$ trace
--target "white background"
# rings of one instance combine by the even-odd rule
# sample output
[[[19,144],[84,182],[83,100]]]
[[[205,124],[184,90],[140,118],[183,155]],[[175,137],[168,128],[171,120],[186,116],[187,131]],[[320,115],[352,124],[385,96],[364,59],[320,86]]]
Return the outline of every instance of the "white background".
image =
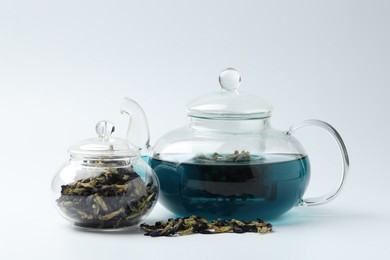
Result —
[[[284,258],[295,259],[389,259],[390,205],[389,137],[390,39],[390,1],[242,1],[219,0],[211,1],[4,1],[0,1],[0,135],[1,139],[0,202],[0,259],[156,259],[238,259]],[[184,109],[186,103],[195,97],[218,89],[218,72],[227,67],[234,67],[242,73],[241,89],[262,97],[275,106],[271,124],[276,128],[286,130],[292,124],[308,118],[322,119],[332,124],[343,137],[350,155],[351,168],[346,185],[339,197],[327,205],[310,208],[298,208],[273,221],[274,233],[265,235],[249,234],[199,235],[171,238],[145,238],[139,230],[117,234],[79,232],[70,228],[54,209],[50,189],[51,179],[64,161],[68,160],[67,147],[85,138],[94,136],[94,126],[99,120],[109,119],[117,125],[116,136],[125,136],[127,118],[119,114],[119,106],[124,96],[138,100],[148,115],[153,143],[167,131],[184,125],[186,115]],[[330,136],[316,129],[308,129],[296,134],[307,149],[312,162],[312,181],[306,196],[321,195],[336,186],[341,165],[338,151]],[[159,204],[146,221],[151,222],[172,216]]]

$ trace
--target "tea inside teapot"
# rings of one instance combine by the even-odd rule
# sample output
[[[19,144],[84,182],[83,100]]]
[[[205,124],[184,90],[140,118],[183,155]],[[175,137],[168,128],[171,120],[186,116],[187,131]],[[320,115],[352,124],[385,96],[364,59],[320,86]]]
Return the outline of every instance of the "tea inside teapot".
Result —
[[[295,205],[302,196],[310,178],[310,168],[308,156],[285,154],[270,154],[259,156],[246,154],[247,156],[242,159],[234,160],[244,153],[236,151],[231,155],[222,155],[223,159],[219,159],[215,154],[197,156],[191,159],[178,162],[181,155],[164,156],[163,159],[156,156],[151,159],[151,166],[158,176],[162,190],[165,206],[180,216],[191,214],[203,216],[207,218],[222,217],[233,217],[241,219],[255,219],[260,217],[266,219],[276,215],[281,215]]]

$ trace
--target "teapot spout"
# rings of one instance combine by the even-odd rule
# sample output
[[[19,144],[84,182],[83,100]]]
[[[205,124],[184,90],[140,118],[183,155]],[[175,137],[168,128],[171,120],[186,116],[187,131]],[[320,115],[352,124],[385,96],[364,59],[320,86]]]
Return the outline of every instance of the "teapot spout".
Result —
[[[133,144],[142,149],[142,154],[147,154],[150,147],[150,135],[149,128],[145,112],[143,110],[139,104],[133,100],[129,98],[125,98],[122,103],[120,108],[121,114],[125,114],[129,116],[129,121],[127,133],[127,139]]]

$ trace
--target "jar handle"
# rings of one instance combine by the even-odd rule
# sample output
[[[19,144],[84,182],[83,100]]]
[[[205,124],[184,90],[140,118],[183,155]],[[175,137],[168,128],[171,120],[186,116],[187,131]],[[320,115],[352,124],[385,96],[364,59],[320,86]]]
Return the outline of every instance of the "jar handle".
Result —
[[[312,120],[306,120],[292,126],[290,128],[286,133],[286,134],[290,135],[296,132],[298,130],[310,126],[320,127],[330,133],[336,140],[340,150],[342,157],[342,161],[343,169],[341,173],[342,174],[340,182],[337,188],[331,192],[325,195],[318,197],[302,199],[298,202],[297,206],[312,206],[324,204],[334,199],[340,192],[345,182],[346,177],[349,169],[349,159],[346,147],[339,133],[329,124],[323,121],[311,119]]]

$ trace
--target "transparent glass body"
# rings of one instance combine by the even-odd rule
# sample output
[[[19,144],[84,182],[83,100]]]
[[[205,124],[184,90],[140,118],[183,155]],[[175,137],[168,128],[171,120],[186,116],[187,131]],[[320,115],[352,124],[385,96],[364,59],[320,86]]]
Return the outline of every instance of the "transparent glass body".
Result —
[[[54,177],[52,183],[52,190],[54,203],[61,215],[75,227],[83,229],[110,231],[130,228],[138,224],[143,218],[147,216],[155,205],[159,192],[159,182],[151,167],[135,151],[122,149],[127,144],[125,140],[100,137],[96,139],[89,139],[70,149],[71,153],[70,160],[64,164]]]
[[[310,165],[309,160],[302,146],[293,136],[272,128],[269,123],[269,119],[219,120],[189,117],[186,127],[175,130],[160,138],[154,147],[150,162],[160,181],[161,187],[161,195],[160,200],[163,205],[177,215],[184,216],[195,214],[209,218],[234,218],[245,219],[270,218],[283,214],[298,203],[306,190],[310,176]]]
[[[242,78],[234,68],[222,71],[219,80],[223,90],[204,95],[191,101],[187,106],[188,118],[185,126],[172,131],[161,137],[150,150],[149,145],[149,135],[145,116],[141,107],[133,100],[126,98],[121,107],[123,113],[130,115],[130,125],[138,127],[138,132],[144,133],[144,140],[137,140],[144,143],[144,151],[149,151],[149,163],[158,177],[160,184],[160,202],[169,210],[178,216],[199,215],[210,219],[221,218],[236,218],[246,220],[259,218],[270,219],[279,216],[295,206],[308,206],[319,205],[330,201],[338,195],[344,183],[349,165],[348,155],[344,143],[336,130],[325,122],[317,120],[307,120],[292,126],[288,131],[280,131],[271,127],[270,122],[272,106],[260,98],[237,90]],[[320,127],[327,131],[335,138],[340,149],[343,160],[343,170],[337,187],[329,193],[315,198],[303,198],[311,176],[309,158],[301,144],[293,135],[297,130],[308,126]],[[134,135],[129,130],[128,139],[135,140],[138,135]]]

